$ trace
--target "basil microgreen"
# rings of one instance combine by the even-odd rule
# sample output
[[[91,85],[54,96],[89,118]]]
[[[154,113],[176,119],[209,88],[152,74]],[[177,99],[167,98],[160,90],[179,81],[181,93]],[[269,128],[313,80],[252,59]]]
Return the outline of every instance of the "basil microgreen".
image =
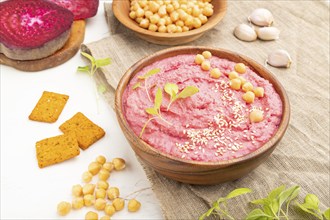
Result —
[[[322,214],[319,208],[319,200],[317,196],[313,194],[307,194],[304,200],[304,203],[300,204],[299,202],[296,202],[296,204],[299,208],[305,212],[306,212],[313,215],[319,219],[321,219],[322,220],[323,218]]]
[[[160,68],[157,68],[153,69],[149,71],[143,75],[142,76],[138,76],[138,79],[143,80],[144,80],[144,84],[143,87],[140,81],[134,84],[132,88],[134,90],[138,88],[142,88],[145,89],[147,95],[149,100],[151,101],[151,99],[148,91],[150,87],[148,86],[147,81],[148,78],[160,72]]]
[[[326,219],[326,220],[330,220],[330,208],[328,208],[323,214]]]
[[[226,205],[228,200],[235,197],[248,193],[252,192],[252,190],[248,188],[239,188],[230,192],[227,196],[219,198],[216,202],[214,202],[211,208],[206,212],[199,217],[199,220],[202,220],[212,215],[216,215],[220,217],[220,219],[223,219],[225,217],[229,219],[235,219],[228,213],[227,208],[227,206]]]
[[[80,53],[90,61],[90,65],[81,67],[79,66],[77,69],[77,71],[83,72],[87,72],[89,75],[93,76],[99,67],[105,66],[111,64],[111,59],[109,58],[100,59],[96,60],[94,57],[87,53],[83,52]]]
[[[185,87],[179,94],[178,91],[179,89],[177,85],[172,83],[166,83],[164,87],[165,92],[170,95],[170,101],[167,108],[168,111],[172,103],[178,99],[182,99],[187,98],[199,92],[199,90],[197,87],[193,86],[189,86]]]

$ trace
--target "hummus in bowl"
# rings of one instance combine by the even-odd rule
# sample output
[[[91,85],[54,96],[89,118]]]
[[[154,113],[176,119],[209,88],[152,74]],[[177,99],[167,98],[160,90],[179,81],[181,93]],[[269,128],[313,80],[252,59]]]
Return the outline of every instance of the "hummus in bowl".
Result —
[[[229,51],[202,47],[178,47],[161,51],[138,62],[124,75],[117,89],[116,98],[116,111],[119,122],[132,147],[145,163],[164,175],[179,181],[195,184],[212,184],[236,179],[246,174],[256,167],[269,156],[284,133],[289,121],[289,103],[283,88],[271,73],[253,60]],[[204,58],[206,64],[201,64],[196,56],[204,51],[210,51],[213,56]],[[179,96],[182,91],[189,93]],[[217,68],[216,75],[211,71]],[[238,87],[234,83],[239,83]]]

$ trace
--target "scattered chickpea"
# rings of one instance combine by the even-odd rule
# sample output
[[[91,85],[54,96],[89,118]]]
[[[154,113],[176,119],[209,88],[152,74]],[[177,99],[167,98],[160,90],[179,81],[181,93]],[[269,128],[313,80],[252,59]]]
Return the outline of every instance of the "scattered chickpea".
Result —
[[[78,197],[82,196],[83,192],[82,191],[82,186],[78,184],[76,186],[75,184],[72,188],[72,194],[73,196]]]
[[[109,183],[105,181],[101,180],[100,179],[97,183],[97,187],[100,189],[102,189],[107,190],[109,186]]]
[[[101,180],[106,181],[110,176],[110,172],[109,171],[105,169],[101,169],[98,175],[100,181]]]
[[[239,90],[241,87],[241,81],[237,78],[233,79],[231,79],[230,82],[230,87],[235,90]]]
[[[84,205],[84,198],[82,197],[77,197],[73,199],[72,204],[72,208],[75,209],[79,209],[83,207]]]
[[[232,79],[230,80],[237,78],[238,78],[238,73],[234,71],[230,72],[228,75],[229,79]]]
[[[96,162],[93,162],[89,164],[88,169],[89,173],[92,173],[90,174],[95,175],[101,170],[102,166],[100,163]]]
[[[98,214],[92,211],[88,211],[90,212],[87,212],[85,216],[85,220],[98,220]]]
[[[96,199],[105,199],[107,194],[106,195],[106,190],[102,189],[98,189],[95,191],[95,195]]]
[[[85,184],[87,185],[83,186],[83,190],[82,188],[83,192],[84,195],[90,194],[93,194],[95,189],[95,184]]]
[[[124,201],[125,200],[121,198],[117,198],[115,199],[114,199],[112,204],[117,212],[118,211],[119,211],[123,209],[125,204]]]
[[[101,211],[99,210],[104,210],[105,206],[106,206],[106,202],[105,199],[101,198],[100,198],[96,199],[96,200],[94,204],[95,209]]]
[[[244,83],[244,85],[242,86],[242,90],[245,92],[254,90],[253,89],[253,87],[252,83],[248,82]]]
[[[245,94],[244,93],[242,97],[243,99],[246,103],[250,103],[249,104],[254,102],[255,94],[253,92],[249,91],[248,90]]]
[[[195,57],[195,63],[199,65],[201,65],[205,59],[203,55],[199,54],[198,53]]]
[[[65,201],[61,202],[60,202],[57,207],[57,211],[59,215],[64,216],[68,214],[71,210],[71,204],[67,202],[63,202]]]
[[[237,63],[234,67],[234,68],[237,73],[244,74],[246,72],[246,68],[245,64],[241,63]]]
[[[209,70],[210,70],[211,66],[209,61],[206,60],[202,62],[201,67],[202,69],[206,71]]]
[[[87,195],[86,195],[82,198],[84,198],[84,205],[87,206],[92,206],[93,205],[95,201],[95,197],[93,195],[89,194]]]
[[[257,123],[262,121],[263,119],[263,112],[260,110],[256,110],[258,109],[251,111],[250,115],[249,117],[251,122],[253,123]]]
[[[208,59],[212,57],[212,55],[210,51],[203,51],[202,55],[203,55],[205,59]]]
[[[130,201],[129,199],[128,206],[128,211],[131,212],[135,212],[139,210],[141,206],[141,203],[135,199],[131,199]]]
[[[112,162],[114,165],[115,170],[120,171],[118,170],[122,170],[124,169],[126,165],[125,165],[126,163],[124,159],[120,158],[114,158],[112,161]]]
[[[103,216],[99,219],[102,220],[110,220],[110,216],[104,215],[106,216]]]
[[[108,198],[111,200],[118,198],[120,194],[119,189],[116,187],[110,187],[107,191]]]
[[[116,211],[116,210],[114,206],[110,204],[107,204],[104,209],[104,211],[107,215],[112,216]]]
[[[259,97],[264,97],[264,88],[260,87],[256,87],[253,91],[255,95],[255,96],[261,98]]]
[[[93,177],[93,175],[88,171],[87,171],[82,174],[82,178],[83,182],[87,183],[91,182],[91,181]]]
[[[218,68],[213,68],[210,72],[211,79],[212,78],[216,79],[220,78],[220,77],[222,74]]]

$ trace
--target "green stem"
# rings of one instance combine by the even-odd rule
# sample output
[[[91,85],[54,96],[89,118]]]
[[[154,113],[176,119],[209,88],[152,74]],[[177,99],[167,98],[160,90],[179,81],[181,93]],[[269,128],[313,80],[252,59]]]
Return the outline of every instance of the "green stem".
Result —
[[[156,118],[157,117],[155,117],[148,119],[148,120],[144,125],[140,133],[139,137],[141,138],[148,123],[152,120]]]
[[[287,220],[289,220],[289,219],[286,213],[281,209],[280,210],[280,211]]]
[[[148,91],[147,80],[146,78],[144,82],[144,87],[146,91],[147,96],[150,102],[152,102],[151,98]]]

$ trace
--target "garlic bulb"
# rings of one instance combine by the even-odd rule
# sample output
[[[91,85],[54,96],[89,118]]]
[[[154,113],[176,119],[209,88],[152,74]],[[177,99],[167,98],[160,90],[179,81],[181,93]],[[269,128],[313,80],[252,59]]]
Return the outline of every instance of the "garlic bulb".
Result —
[[[241,40],[250,42],[251,41],[255,41],[257,39],[257,35],[254,29],[248,25],[244,24],[241,24],[237,26],[234,31],[234,35],[239,39]]]
[[[255,9],[248,18],[249,21],[256,25],[261,26],[271,26],[274,21],[274,19],[272,13],[268,10],[264,8],[257,8],[259,9]]]
[[[289,68],[292,62],[292,60],[288,52],[282,49],[279,49],[272,52],[268,55],[268,59],[265,61],[272,66],[277,67],[284,67]]]
[[[257,29],[257,35],[259,39],[268,41],[269,40],[275,40],[279,38],[280,30],[275,27],[264,27]]]

